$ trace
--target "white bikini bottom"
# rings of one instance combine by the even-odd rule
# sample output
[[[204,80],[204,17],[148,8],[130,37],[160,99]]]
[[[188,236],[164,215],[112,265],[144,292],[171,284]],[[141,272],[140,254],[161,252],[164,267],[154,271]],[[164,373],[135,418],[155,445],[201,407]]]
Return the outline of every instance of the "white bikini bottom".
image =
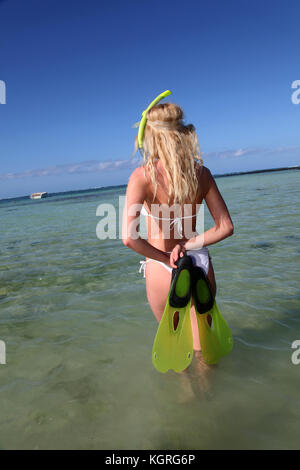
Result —
[[[193,261],[193,265],[201,267],[204,271],[207,276],[210,260],[210,257],[209,252],[207,247],[204,247],[199,249],[191,250],[186,251],[186,254],[190,256]],[[164,263],[157,260],[152,259],[148,258],[150,259],[140,261],[140,266],[139,273],[143,272],[143,276],[145,279],[145,274],[146,264],[147,262],[152,261],[156,262],[160,264],[167,270],[172,273],[172,268]]]

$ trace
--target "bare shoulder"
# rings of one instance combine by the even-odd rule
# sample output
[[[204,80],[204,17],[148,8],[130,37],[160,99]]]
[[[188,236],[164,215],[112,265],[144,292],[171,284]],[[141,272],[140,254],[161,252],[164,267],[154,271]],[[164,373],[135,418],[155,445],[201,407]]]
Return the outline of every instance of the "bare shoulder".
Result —
[[[208,181],[212,179],[213,179],[212,175],[208,167],[207,167],[203,165],[201,168],[201,177],[203,180],[204,181]]]
[[[127,188],[127,196],[131,198],[136,199],[143,201],[146,197],[147,193],[147,184],[146,182],[144,169],[142,166],[135,169],[130,176]]]
[[[209,169],[205,166],[201,166],[199,172],[199,185],[201,189],[202,197],[204,198],[214,182],[214,179]]]
[[[141,167],[137,167],[131,174],[129,178],[130,181],[141,181],[145,180],[145,176],[144,167],[140,166]]]
[[[132,186],[144,186],[146,185],[146,181],[144,167],[142,166],[138,167],[131,173],[131,174],[129,178],[129,185]]]

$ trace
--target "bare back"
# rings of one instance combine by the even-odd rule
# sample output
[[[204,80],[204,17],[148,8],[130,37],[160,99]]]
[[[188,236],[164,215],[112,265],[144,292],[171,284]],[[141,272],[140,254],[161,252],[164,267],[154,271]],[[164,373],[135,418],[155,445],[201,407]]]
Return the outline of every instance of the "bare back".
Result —
[[[149,214],[154,215],[157,228],[159,231],[159,237],[155,231],[155,236],[151,237],[153,230],[153,218],[148,216],[148,242],[157,248],[166,251],[171,251],[178,242],[178,234],[176,230],[176,224],[174,224],[174,211],[168,212],[168,208],[172,206],[172,202],[168,202],[168,181],[166,173],[159,160],[156,167],[157,185],[157,190],[154,198],[154,187],[149,174],[146,172],[144,178],[146,186],[146,196],[144,204]],[[196,217],[199,207],[206,195],[212,183],[212,179],[210,171],[206,167],[200,166],[196,168],[196,173],[198,181],[198,189],[196,199],[193,201],[189,200],[183,209],[179,207],[179,212],[184,216],[181,219],[182,231],[184,235],[189,233],[196,232]],[[167,208],[162,213],[163,215],[158,219],[155,209],[155,205],[164,206]],[[183,236],[180,242],[184,242],[191,237]],[[166,224],[169,225],[169,230],[166,230]],[[168,217],[163,217],[164,213]],[[169,219],[169,223],[166,219]],[[164,220],[167,222],[164,224]]]

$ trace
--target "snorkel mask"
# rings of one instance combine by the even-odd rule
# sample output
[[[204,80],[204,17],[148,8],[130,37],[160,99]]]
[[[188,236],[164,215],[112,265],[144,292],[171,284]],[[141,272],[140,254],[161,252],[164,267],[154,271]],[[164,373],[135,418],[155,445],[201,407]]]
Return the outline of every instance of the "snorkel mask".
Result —
[[[143,144],[144,135],[147,119],[147,112],[165,97],[171,94],[171,91],[167,90],[166,91],[157,96],[151,103],[143,112],[142,114],[142,118],[139,124],[138,135],[138,148],[143,158],[144,155],[143,146]]]

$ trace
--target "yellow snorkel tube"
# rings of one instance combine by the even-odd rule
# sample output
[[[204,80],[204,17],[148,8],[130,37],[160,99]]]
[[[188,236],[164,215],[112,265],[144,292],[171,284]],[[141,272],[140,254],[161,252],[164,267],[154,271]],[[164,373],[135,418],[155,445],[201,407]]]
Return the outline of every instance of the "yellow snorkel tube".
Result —
[[[145,110],[144,110],[142,114],[142,118],[139,125],[138,134],[138,148],[142,154],[143,147],[143,143],[144,133],[146,125],[147,119],[147,112],[165,97],[171,94],[171,91],[167,90],[166,91],[157,96]]]

